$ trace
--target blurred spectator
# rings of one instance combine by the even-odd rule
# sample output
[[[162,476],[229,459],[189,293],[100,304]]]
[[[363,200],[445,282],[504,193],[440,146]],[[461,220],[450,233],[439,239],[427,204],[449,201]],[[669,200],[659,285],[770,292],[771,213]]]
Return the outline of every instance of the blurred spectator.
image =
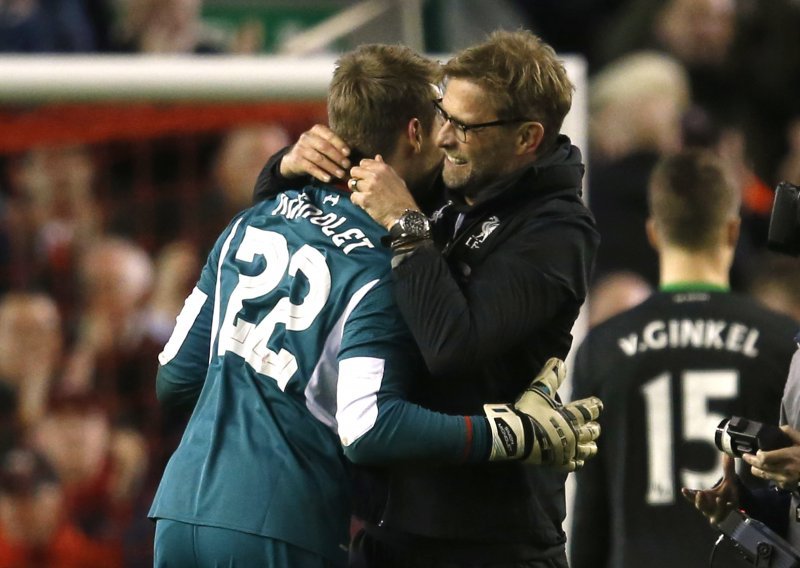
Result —
[[[167,245],[160,251],[155,260],[155,280],[150,298],[144,310],[143,331],[155,343],[163,346],[169,338],[175,325],[175,321],[182,308],[184,300],[188,296],[199,277],[201,266],[197,248],[188,241],[176,241]]]
[[[645,223],[648,213],[646,190],[650,173],[660,155],[678,150],[681,146],[681,118],[690,101],[688,79],[681,65],[669,56],[646,51],[624,57],[602,70],[590,83],[590,134],[592,163],[589,180],[589,201],[602,237],[595,270],[596,279],[618,270],[635,272],[654,287],[658,281],[657,256],[646,240]]]
[[[0,0],[0,52],[32,53],[37,52],[91,52],[96,50],[96,43],[94,23],[87,7],[87,0]]]
[[[201,17],[202,0],[127,0],[124,4],[119,28],[117,49],[127,52],[150,53],[179,53],[212,54],[224,51],[220,38],[214,36],[211,29],[203,24]]]
[[[689,66],[720,65],[725,62],[733,43],[736,24],[736,7],[735,0],[671,0],[665,3],[655,21],[655,35],[658,42],[664,46],[668,52]]]
[[[74,274],[76,258],[87,244],[100,234],[103,224],[103,214],[94,196],[95,164],[89,149],[81,146],[46,148],[33,150],[21,157],[12,175],[16,192],[7,202],[6,227],[12,248],[10,285],[17,287],[43,287],[53,296],[67,321],[71,318],[71,311],[76,300]]]
[[[265,162],[271,155],[292,142],[288,133],[283,127],[273,124],[243,126],[230,130],[225,136],[214,158],[213,175],[214,188],[204,204],[204,219],[203,226],[207,228],[204,235],[205,241],[202,247],[204,252],[210,250],[216,235],[222,231],[234,215],[251,205],[255,182]]]
[[[767,2],[752,0],[629,0],[596,46],[601,61],[611,61],[624,54],[638,49],[659,49],[674,56],[685,66],[690,77],[693,100],[711,113],[715,120],[742,128],[747,142],[747,155],[756,174],[771,185],[780,158],[786,151],[785,124],[800,113],[800,99],[795,95],[800,89],[800,5],[796,0],[774,0]]]
[[[254,55],[264,51],[265,38],[266,32],[263,24],[258,20],[252,19],[244,22],[237,28],[228,48],[228,52],[243,55],[247,54]]]
[[[28,449],[16,448],[4,453],[0,458],[0,568],[113,568],[122,564],[119,549],[96,542],[88,537],[65,516],[64,491],[54,470],[41,455]]]
[[[592,288],[588,299],[589,319],[589,327],[592,328],[617,314],[635,307],[649,297],[653,290],[649,283],[640,276],[634,273],[621,271],[608,274],[595,284]]]
[[[197,280],[199,270],[196,250],[187,243],[177,243],[164,249],[159,257],[158,272],[154,267],[153,262],[141,247],[128,240],[109,236],[98,240],[87,250],[80,263],[79,277],[84,295],[77,338],[69,359],[61,390],[62,394],[86,396],[100,403],[107,415],[113,418],[113,428],[133,429],[144,436],[151,467],[146,471],[141,499],[134,505],[139,507],[146,493],[153,489],[169,456],[175,448],[189,416],[177,413],[165,416],[156,398],[154,379],[158,364],[157,356],[165,344],[164,333],[168,326],[170,333],[183,299]]]
[[[215,179],[226,210],[220,215],[228,219],[234,214],[250,206],[252,202],[255,182],[267,158],[292,142],[288,132],[279,125],[254,125],[234,129],[227,133],[218,152],[215,163]]]
[[[104,237],[95,241],[85,252],[79,262],[78,277],[82,293],[81,311],[74,344],[61,387],[64,392],[72,394],[92,394],[101,399],[115,417],[130,424],[145,425],[151,417],[146,411],[155,404],[152,383],[157,364],[156,357],[159,347],[149,345],[143,327],[143,309],[153,286],[154,272],[152,260],[142,248],[130,241],[116,237]]]
[[[148,467],[148,455],[145,441],[140,434],[130,429],[112,427],[108,413],[98,406],[81,397],[62,399],[47,416],[31,430],[30,437],[34,446],[46,456],[57,472],[61,481],[68,515],[85,533],[95,538],[120,545],[127,525],[132,521],[131,515],[135,500],[141,490]]]
[[[625,56],[602,70],[590,81],[590,135],[593,159],[602,164],[642,151],[659,153],[674,152],[681,147],[681,119],[690,102],[690,91],[688,77],[680,63],[671,57],[654,52],[639,52]]]
[[[40,293],[11,292],[5,295],[0,302],[0,380],[13,390],[15,394],[19,424],[23,426],[31,425],[42,418],[46,409],[55,375],[61,369],[63,340],[60,317],[54,301],[47,295]]]
[[[616,13],[608,28],[608,33],[601,37],[596,47],[603,62],[610,62],[630,52],[645,49],[660,49],[674,56],[685,65],[708,64],[719,65],[725,61],[734,41],[737,23],[737,2],[733,0],[628,0]]]

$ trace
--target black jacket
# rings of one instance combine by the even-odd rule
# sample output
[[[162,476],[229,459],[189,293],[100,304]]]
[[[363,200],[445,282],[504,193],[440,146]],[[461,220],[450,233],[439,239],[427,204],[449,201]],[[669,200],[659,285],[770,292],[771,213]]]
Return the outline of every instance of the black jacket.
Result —
[[[581,181],[584,170],[579,150],[563,136],[555,150],[531,166],[500,179],[482,192],[480,202],[470,208],[456,195],[449,195],[450,202],[433,214],[436,247],[422,247],[393,270],[396,299],[434,378],[416,382],[412,399],[430,408],[456,414],[482,414],[482,403],[514,401],[550,356],[566,357],[572,341],[570,331],[584,301],[599,240],[592,215],[581,200]],[[565,537],[561,525],[565,516],[564,475],[546,468],[510,463],[455,467],[416,466],[391,469],[389,477],[389,497],[382,518],[367,519],[378,524],[377,536],[448,558],[497,561],[547,557],[562,553]],[[277,189],[263,174],[256,189],[257,198]]]

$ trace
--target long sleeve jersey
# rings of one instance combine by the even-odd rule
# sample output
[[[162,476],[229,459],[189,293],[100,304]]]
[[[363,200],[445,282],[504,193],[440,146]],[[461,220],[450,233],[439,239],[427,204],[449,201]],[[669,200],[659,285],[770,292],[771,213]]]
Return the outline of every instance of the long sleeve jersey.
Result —
[[[159,359],[158,394],[163,403],[195,407],[180,444],[168,463],[149,516],[220,527],[280,539],[340,562],[346,553],[350,510],[349,478],[346,457],[359,464],[411,460],[457,462],[488,458],[490,438],[484,417],[450,416],[428,410],[401,400],[414,376],[425,371],[423,362],[391,296],[389,251],[379,244],[385,232],[336,188],[310,186],[280,194],[240,214],[219,237]]]

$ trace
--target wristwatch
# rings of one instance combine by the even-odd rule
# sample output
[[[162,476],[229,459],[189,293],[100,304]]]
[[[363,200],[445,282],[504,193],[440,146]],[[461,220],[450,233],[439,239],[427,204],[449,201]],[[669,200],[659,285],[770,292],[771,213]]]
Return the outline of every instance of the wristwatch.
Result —
[[[389,230],[389,235],[392,242],[408,242],[427,239],[432,237],[430,222],[427,216],[418,210],[406,209]]]

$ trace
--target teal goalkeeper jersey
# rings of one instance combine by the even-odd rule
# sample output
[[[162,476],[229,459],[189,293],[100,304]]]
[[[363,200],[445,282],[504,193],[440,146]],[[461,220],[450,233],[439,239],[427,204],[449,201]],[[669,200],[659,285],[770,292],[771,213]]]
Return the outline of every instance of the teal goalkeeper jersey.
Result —
[[[427,376],[422,359],[391,297],[390,252],[379,241],[386,232],[336,188],[309,186],[263,202],[240,214],[220,236],[191,295],[187,299],[172,336],[159,357],[158,394],[164,404],[195,404],[181,443],[167,465],[149,516],[225,528],[279,539],[340,562],[346,556],[350,509],[349,481],[345,456],[357,463],[386,463],[400,460],[454,462],[486,459],[491,441],[483,417],[446,416],[403,401],[408,382]]]

